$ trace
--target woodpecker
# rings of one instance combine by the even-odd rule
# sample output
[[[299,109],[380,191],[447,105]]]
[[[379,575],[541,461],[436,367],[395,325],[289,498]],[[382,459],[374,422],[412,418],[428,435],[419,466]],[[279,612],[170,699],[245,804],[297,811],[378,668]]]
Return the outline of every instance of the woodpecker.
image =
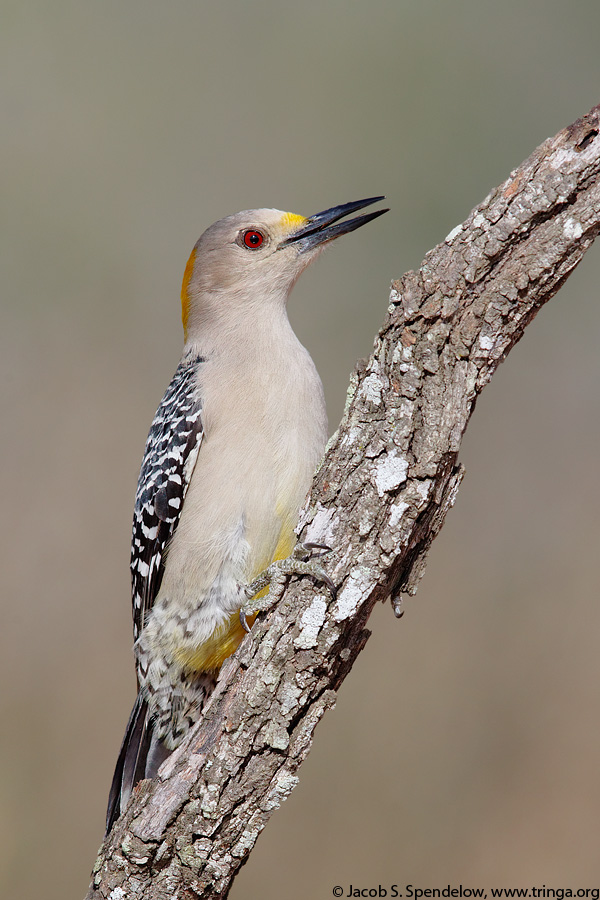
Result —
[[[246,210],[220,220],[206,230],[195,245],[185,269],[181,294],[184,341],[183,355],[150,427],[138,483],[133,518],[131,563],[134,645],[138,691],[115,769],[107,812],[107,833],[124,808],[137,781],[155,777],[161,763],[176,748],[199,717],[224,660],[235,651],[256,611],[270,605],[264,589],[274,577],[292,573],[320,573],[293,554],[298,514],[327,440],[327,420],[322,384],[311,357],[294,334],[287,317],[287,299],[301,272],[316,258],[327,243],[358,228],[387,211],[383,209],[349,219],[345,217],[385,198],[375,197],[334,207],[307,218],[273,209]]]

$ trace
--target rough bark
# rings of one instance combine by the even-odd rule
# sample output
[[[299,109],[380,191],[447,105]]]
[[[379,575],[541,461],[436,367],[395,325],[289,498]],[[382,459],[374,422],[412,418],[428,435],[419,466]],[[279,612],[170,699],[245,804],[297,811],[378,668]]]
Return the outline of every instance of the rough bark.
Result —
[[[310,748],[316,726],[370,635],[364,626],[376,601],[414,593],[425,566],[426,554],[453,503],[463,472],[456,455],[477,397],[543,304],[556,293],[600,231],[600,105],[550,140],[546,141],[428,255],[418,272],[410,272],[393,284],[388,312],[369,360],[356,366],[342,423],[330,442],[301,521],[301,539],[331,545],[326,567],[339,589],[336,601],[308,579],[293,580],[275,610],[259,619],[235,655],[224,666],[216,690],[198,727],[162,768],[159,780],[141,783],[125,813],[101,849],[88,898],[223,898],[268,820],[297,783],[297,771]]]

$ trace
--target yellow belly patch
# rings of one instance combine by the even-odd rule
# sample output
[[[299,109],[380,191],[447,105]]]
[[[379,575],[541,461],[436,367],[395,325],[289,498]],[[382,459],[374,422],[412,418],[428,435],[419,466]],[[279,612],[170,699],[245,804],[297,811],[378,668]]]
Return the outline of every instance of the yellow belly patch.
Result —
[[[239,614],[235,613],[221,626],[214,631],[208,640],[201,645],[190,650],[178,650],[175,655],[177,660],[182,666],[187,674],[215,671],[219,670],[225,659],[229,657],[236,650],[245,634],[239,618]],[[253,624],[255,616],[249,616],[248,621],[249,625]]]
[[[239,613],[235,613],[222,625],[215,630],[207,641],[195,648],[178,650],[174,655],[187,674],[215,671],[219,670],[225,660],[235,652],[245,634],[239,618]],[[293,530],[283,528],[272,561],[284,559],[290,555],[295,545],[296,540]],[[252,577],[258,576],[270,563],[266,562]],[[269,590],[268,585],[255,596],[263,597]],[[248,616],[248,625],[252,625],[256,616]]]

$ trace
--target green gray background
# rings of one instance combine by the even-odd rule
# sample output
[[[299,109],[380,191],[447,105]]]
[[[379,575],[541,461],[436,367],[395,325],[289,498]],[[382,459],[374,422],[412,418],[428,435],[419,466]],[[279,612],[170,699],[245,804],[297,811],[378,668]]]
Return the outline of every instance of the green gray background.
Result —
[[[389,282],[419,261],[543,140],[600,102],[600,4],[590,2],[435,0],[195,2],[6,2],[0,8],[0,95],[2,107],[2,312],[0,358],[2,489],[0,671],[0,876],[2,897],[53,900],[83,895],[102,834],[105,801],[115,757],[134,695],[128,565],[130,519],[137,474],[148,426],[180,353],[179,288],[187,255],[201,231],[215,219],[243,208],[268,205],[305,214],[375,193],[386,193],[392,213],[338,243],[302,278],[292,297],[290,317],[323,374],[332,430],[339,420],[349,374],[357,357],[367,355],[386,308]],[[337,708],[323,721],[295,792],[271,821],[231,892],[231,898],[329,898],[334,886],[421,885],[594,887],[598,885],[599,749],[598,576],[600,367],[598,357],[600,256],[594,247],[558,297],[540,315],[482,396],[461,453],[468,473],[418,592],[399,623],[386,605],[372,616],[373,636],[340,692]]]

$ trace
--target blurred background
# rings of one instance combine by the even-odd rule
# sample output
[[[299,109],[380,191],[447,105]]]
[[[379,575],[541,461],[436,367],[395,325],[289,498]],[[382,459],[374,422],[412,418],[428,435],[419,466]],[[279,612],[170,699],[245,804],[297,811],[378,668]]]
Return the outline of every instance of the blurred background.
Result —
[[[385,192],[393,212],[339,243],[303,276],[293,295],[289,316],[325,380],[332,431],[340,418],[349,375],[358,357],[368,355],[387,306],[389,283],[422,258],[540,143],[600,101],[600,6],[596,0],[503,0],[427,0],[198,2],[39,0],[25,4],[3,0],[0,7],[0,94],[2,109],[2,320],[0,331],[2,522],[2,623],[0,629],[0,890],[1,896],[50,900],[83,896],[101,839],[108,786],[134,692],[128,569],[130,521],[138,470],[149,424],[180,354],[179,290],[185,262],[198,235],[215,219],[244,208],[266,205],[308,214],[338,203]],[[373,635],[320,729],[296,790],[273,819],[232,889],[231,898],[328,898],[334,885],[513,886],[593,887],[598,885],[600,707],[599,602],[600,248],[594,247],[557,297],[540,314],[479,401],[461,453],[468,472],[419,589],[400,622],[382,605],[371,618]]]

